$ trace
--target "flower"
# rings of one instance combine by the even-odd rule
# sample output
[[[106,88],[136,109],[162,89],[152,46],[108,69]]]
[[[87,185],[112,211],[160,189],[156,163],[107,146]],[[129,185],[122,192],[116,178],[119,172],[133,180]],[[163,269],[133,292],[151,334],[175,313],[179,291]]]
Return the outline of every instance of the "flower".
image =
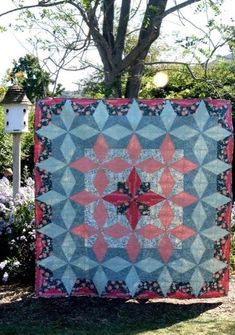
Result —
[[[34,271],[33,266],[34,261],[35,239],[34,212],[34,182],[32,178],[28,178],[25,182],[25,186],[21,188],[18,194],[13,198],[12,186],[3,184],[0,179],[0,241],[1,245],[4,245],[3,252],[1,256],[0,270],[5,270],[1,278],[0,276],[0,281],[6,282],[10,276],[17,279],[25,277],[29,273]]]
[[[9,277],[9,275],[6,271],[3,275],[2,281],[4,282],[8,282],[7,281]]]
[[[18,261],[14,261],[13,266],[18,267],[20,266],[20,262]]]
[[[4,213],[9,209],[2,203],[0,203],[0,214],[1,212]]]
[[[4,269],[8,262],[5,260],[6,261],[2,261],[0,264],[0,269],[3,270]]]

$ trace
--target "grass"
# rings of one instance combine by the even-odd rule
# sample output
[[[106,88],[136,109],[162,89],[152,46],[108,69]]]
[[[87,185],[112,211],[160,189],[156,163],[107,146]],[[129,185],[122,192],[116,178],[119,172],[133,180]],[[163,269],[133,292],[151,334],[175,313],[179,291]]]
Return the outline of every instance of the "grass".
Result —
[[[35,326],[31,327],[30,325],[21,326],[13,325],[9,326],[5,326],[0,330],[0,334],[5,335],[13,335],[17,334],[32,335],[80,335],[104,335],[108,334],[129,335],[133,334],[146,335],[156,335],[154,334],[163,335],[193,335],[197,334],[204,335],[235,335],[235,321],[219,321],[215,322],[212,320],[203,320],[203,321],[199,318],[192,322],[182,322],[177,325],[172,326],[168,327],[160,328],[156,325],[143,330],[134,328],[135,329],[125,326],[125,329],[121,328],[117,329],[112,327],[108,329],[106,327],[102,329],[95,327],[92,329],[87,329],[82,327],[74,326],[65,326],[55,325],[41,326],[39,327]]]
[[[0,335],[113,335],[132,335],[136,334],[143,335],[151,335],[155,334],[162,335],[193,335],[197,334],[204,335],[235,335],[235,320],[234,315],[230,314],[224,317],[220,311],[221,303],[198,303],[187,305],[163,303],[142,302],[115,300],[108,300],[85,298],[51,299],[41,299],[25,298],[21,300],[6,304],[0,305]]]
[[[109,334],[126,335],[138,334],[145,335],[152,335],[156,334],[161,335],[193,335],[197,334],[204,335],[235,335],[235,320],[223,320],[221,319],[217,320],[209,319],[202,317],[198,317],[192,320],[177,323],[170,326],[166,326],[161,322],[157,322],[157,316],[155,322],[150,322],[147,320],[141,324],[140,323],[132,324],[128,323],[124,324],[119,324],[115,322],[112,324],[101,322],[98,319],[96,324],[92,324],[86,325],[81,323],[81,325],[75,324],[74,325],[61,322],[50,323],[46,325],[38,321],[38,325],[29,323],[11,324],[0,325],[1,328],[0,333],[2,335],[66,335],[111,335]]]

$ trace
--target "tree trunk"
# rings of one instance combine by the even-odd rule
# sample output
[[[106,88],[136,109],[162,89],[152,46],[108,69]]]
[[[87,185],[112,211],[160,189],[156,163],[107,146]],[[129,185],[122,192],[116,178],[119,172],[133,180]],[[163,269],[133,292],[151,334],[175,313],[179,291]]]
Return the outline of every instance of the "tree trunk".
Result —
[[[161,1],[153,0],[149,0],[147,6],[139,35],[138,42],[136,46],[135,51],[144,47],[140,53],[132,63],[129,67],[128,74],[128,78],[126,86],[125,97],[128,98],[137,98],[140,90],[142,76],[144,71],[144,62],[146,57],[153,42],[159,37],[163,16],[166,6],[168,0],[159,0]],[[129,56],[130,58],[131,53],[130,51]]]
[[[115,75],[112,71],[112,73],[105,72],[105,98],[113,97],[116,98],[120,98],[122,97],[121,80],[121,74]]]
[[[129,71],[129,74],[128,79],[126,84],[125,97],[128,98],[137,98],[139,93],[141,82],[141,78],[144,68],[143,64],[141,63],[135,63],[137,64],[133,65]]]
[[[126,98],[136,98],[138,97],[141,84],[141,81],[144,70],[144,61],[148,53],[149,49],[148,47],[141,55],[135,63],[129,68],[128,75],[128,79],[126,84],[125,95]]]

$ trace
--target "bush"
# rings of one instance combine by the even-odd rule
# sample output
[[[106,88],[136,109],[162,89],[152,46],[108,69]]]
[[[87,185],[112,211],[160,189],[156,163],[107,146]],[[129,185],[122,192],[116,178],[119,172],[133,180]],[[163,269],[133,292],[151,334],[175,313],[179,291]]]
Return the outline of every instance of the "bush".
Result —
[[[0,105],[0,144],[1,142],[0,149],[0,172],[2,172],[7,166],[11,166],[12,162],[12,137],[10,134],[6,134],[4,128],[4,114],[3,109]]]
[[[35,239],[34,216],[34,183],[32,179],[28,178],[25,183],[25,186],[21,188],[14,200],[12,194],[12,186],[9,184],[5,184],[3,180],[0,180],[0,278],[3,282],[10,281],[32,281],[34,277],[35,267]]]

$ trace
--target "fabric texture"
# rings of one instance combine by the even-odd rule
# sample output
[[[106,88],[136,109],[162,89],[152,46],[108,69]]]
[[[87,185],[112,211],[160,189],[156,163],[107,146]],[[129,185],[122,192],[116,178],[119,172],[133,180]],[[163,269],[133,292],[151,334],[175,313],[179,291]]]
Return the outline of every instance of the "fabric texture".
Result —
[[[57,98],[38,101],[35,124],[36,129],[35,150],[37,249],[36,294],[43,297],[88,295],[115,298],[151,298],[172,297],[176,298],[215,297],[226,295],[228,291],[229,266],[231,199],[231,166],[233,150],[233,141],[230,102],[223,100],[138,100],[116,99],[112,100],[68,99]]]

